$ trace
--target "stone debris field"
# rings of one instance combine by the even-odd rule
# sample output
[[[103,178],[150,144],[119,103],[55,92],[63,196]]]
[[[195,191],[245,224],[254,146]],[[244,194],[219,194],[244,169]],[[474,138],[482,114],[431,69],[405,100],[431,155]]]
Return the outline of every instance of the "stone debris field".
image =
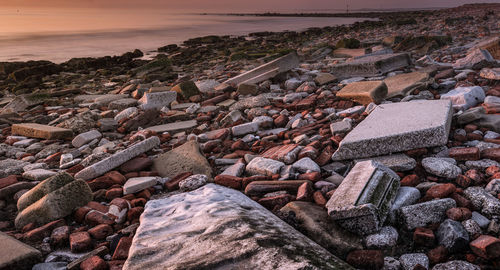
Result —
[[[59,65],[44,61],[0,63],[0,269],[62,270],[211,269],[379,269],[391,270],[500,269],[500,4],[478,4],[443,10],[381,14],[379,20],[301,32],[255,33],[245,37],[204,37],[157,49],[160,53],[151,60],[136,59],[144,54],[138,50],[114,57],[72,59]]]

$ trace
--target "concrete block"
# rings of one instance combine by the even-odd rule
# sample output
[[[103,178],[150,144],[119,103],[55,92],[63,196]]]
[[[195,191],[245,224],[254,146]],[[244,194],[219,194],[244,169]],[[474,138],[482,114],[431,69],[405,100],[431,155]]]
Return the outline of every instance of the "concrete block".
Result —
[[[65,139],[73,137],[73,131],[70,129],[68,129],[33,123],[25,123],[21,124],[16,124],[12,125],[12,135],[20,135],[28,137],[38,138],[45,139]]]

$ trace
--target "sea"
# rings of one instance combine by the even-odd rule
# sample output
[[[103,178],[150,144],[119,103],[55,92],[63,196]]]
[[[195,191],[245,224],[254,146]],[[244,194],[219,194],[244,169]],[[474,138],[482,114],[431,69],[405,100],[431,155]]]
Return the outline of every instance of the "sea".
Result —
[[[211,35],[245,35],[253,32],[270,31],[298,31],[313,27],[323,27],[350,24],[368,19],[363,18],[307,17],[271,17],[239,16],[223,14],[207,14],[184,12],[171,12],[167,10],[131,10],[81,9],[50,9],[26,10],[10,9],[0,10],[0,61],[48,60],[56,63],[60,63],[75,57],[97,57],[109,55],[119,55],[135,49],[140,49],[148,56],[154,55],[154,51],[159,47],[170,44],[179,44],[190,38]]]

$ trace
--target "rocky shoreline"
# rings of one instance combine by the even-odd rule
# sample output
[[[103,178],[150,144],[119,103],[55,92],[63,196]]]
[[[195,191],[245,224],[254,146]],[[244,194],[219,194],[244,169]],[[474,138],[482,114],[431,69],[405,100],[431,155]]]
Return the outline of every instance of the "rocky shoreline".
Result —
[[[0,62],[0,237],[5,246],[0,251],[0,269],[404,269],[499,269],[500,257],[500,4],[478,4],[443,10],[364,14],[379,19],[346,26],[307,29],[302,32],[254,33],[245,37],[209,36],[161,47],[153,60],[139,60],[144,54],[138,50],[118,56],[95,58],[75,58],[60,64],[44,61]]]

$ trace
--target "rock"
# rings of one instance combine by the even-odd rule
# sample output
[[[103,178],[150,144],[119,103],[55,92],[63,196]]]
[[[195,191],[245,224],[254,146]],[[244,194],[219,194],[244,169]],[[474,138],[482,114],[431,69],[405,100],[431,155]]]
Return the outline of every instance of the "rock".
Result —
[[[446,217],[446,211],[450,208],[456,207],[456,202],[450,198],[435,200],[402,207],[398,211],[398,215],[400,223],[408,230],[412,230],[418,227],[424,227],[430,224],[442,222]]]
[[[0,234],[0,240],[3,246],[0,250],[0,269],[14,269],[27,270],[32,269],[33,264],[34,265],[42,259],[42,255],[40,251],[19,241],[14,238],[9,236],[1,231]]]
[[[474,210],[471,214],[471,218],[481,227],[479,228],[486,229],[490,223],[490,220],[479,213],[475,211]]]
[[[283,56],[263,65],[232,78],[222,83],[224,84],[236,86],[243,83],[253,83],[257,84],[273,77],[274,77],[280,73],[288,71],[298,66],[300,62],[298,54],[294,52],[287,55]]]
[[[488,259],[492,259],[500,257],[500,239],[497,238],[492,236],[486,235],[482,235],[470,243],[470,247],[475,254],[483,258]]]
[[[189,172],[196,174],[202,174],[207,175],[208,179],[212,179],[212,169],[205,157],[200,152],[198,143],[195,141],[187,141],[185,144],[159,156],[153,160],[153,169],[158,172],[161,177],[168,177],[172,178],[182,173]]]
[[[27,207],[18,214],[15,220],[15,226],[19,229],[30,223],[34,223],[40,225],[65,217],[73,212],[77,208],[85,205],[92,200],[92,192],[86,182],[81,180],[77,180],[71,182],[56,190],[47,194],[37,201]],[[30,191],[22,195],[30,196]]]
[[[389,220],[391,224],[395,224],[396,222],[396,218],[397,210],[405,206],[411,205],[415,203],[420,199],[421,195],[419,190],[413,187],[411,187],[401,186],[398,191],[395,199],[390,210],[389,216]]]
[[[116,153],[111,156],[92,165],[82,170],[75,174],[75,178],[79,178],[85,180],[89,180],[97,177],[119,166],[133,158],[139,155],[152,149],[160,144],[159,137],[154,136],[135,144],[122,151]]]
[[[440,99],[449,100],[451,101],[455,110],[466,110],[477,105],[479,103],[483,102],[485,98],[485,93],[482,87],[478,86],[472,87],[460,87],[452,90],[445,94],[441,95]]]
[[[400,256],[399,260],[403,269],[406,270],[413,270],[418,265],[420,265],[426,269],[430,268],[429,267],[429,260],[426,254],[422,253],[414,253],[410,254],[405,254],[401,256]]]
[[[179,182],[179,184],[180,190],[185,192],[188,191],[193,191],[206,184],[208,180],[207,176],[202,174],[198,174],[187,177],[186,179],[185,179]]]
[[[436,234],[439,244],[444,246],[452,253],[458,252],[466,249],[469,243],[469,236],[467,232],[464,228],[461,223],[447,218],[444,222],[442,222],[437,231]]]
[[[229,110],[232,111],[238,110],[242,110],[260,107],[264,107],[269,105],[271,104],[267,98],[262,95],[258,95],[258,96],[242,99],[230,106]]]
[[[277,180],[279,181],[254,181],[248,184],[245,189],[245,194],[250,197],[253,196],[262,196],[266,194],[281,191],[286,191],[289,193],[297,193],[299,188],[305,183],[312,185],[311,181],[303,180],[289,180],[283,181]]]
[[[379,230],[385,220],[397,193],[400,178],[393,171],[386,167],[372,161],[365,161],[357,163],[342,182],[326,205],[329,216],[345,229],[352,232],[363,235],[369,234]]]
[[[285,165],[283,162],[278,161],[261,157],[256,157],[249,162],[246,167],[246,172],[252,175],[262,175],[271,176],[275,174],[279,174],[281,170]]]
[[[476,265],[463,261],[457,260],[453,260],[455,261],[450,261],[445,263],[437,264],[431,269],[433,270],[480,270],[480,267]]]
[[[399,235],[397,231],[394,227],[388,226],[384,226],[386,227],[382,227],[380,231],[376,233],[368,235],[364,240],[365,242],[366,248],[371,249],[389,249],[393,247],[397,244],[397,242]]]
[[[114,120],[118,122],[119,122],[123,119],[131,118],[133,116],[138,114],[138,109],[135,107],[131,107],[123,110],[114,117]]]
[[[95,130],[93,130],[77,135],[72,141],[72,145],[76,148],[78,148],[96,139],[100,139],[102,136],[102,135],[99,131]]]
[[[428,158],[424,158],[422,161],[422,165],[427,172],[437,176],[442,177],[449,179],[455,179],[458,175],[462,173],[461,169],[450,161],[450,159],[442,158],[435,158],[432,157]]]
[[[490,53],[486,50],[481,49],[477,49],[470,52],[466,57],[459,59],[453,64],[453,68],[456,69],[475,69],[475,70],[484,68],[492,65],[496,62],[495,60]]]
[[[404,154],[394,154],[392,155],[384,156],[369,158],[373,161],[381,164],[396,172],[407,171],[413,170],[416,166],[417,165],[416,160]],[[354,162],[359,162],[369,160],[367,159],[358,159]]]
[[[387,87],[385,83],[381,81],[366,81],[362,82],[357,82],[351,83],[347,85],[338,92],[337,92],[336,96],[341,98],[350,99],[358,103],[365,105],[372,103],[379,103],[384,100],[387,95]]]
[[[162,92],[145,93],[141,99],[139,99],[140,108],[144,110],[159,109],[163,108],[165,106],[170,106],[171,103],[177,99],[177,92],[171,91],[166,91]]]
[[[45,139],[67,139],[73,137],[73,131],[70,129],[61,128],[33,123],[25,123],[21,124],[16,124],[12,125],[12,135],[19,135],[29,137]]]
[[[321,172],[321,168],[317,165],[317,163],[312,160],[312,159],[308,157],[305,157],[301,159],[292,164],[292,168],[293,168],[299,172],[301,173],[314,172]]]
[[[184,99],[188,99],[193,96],[201,94],[198,88],[194,82],[190,81],[186,81],[178,84],[171,89],[171,91],[174,91],[181,95]]]
[[[500,115],[496,114],[483,114],[480,119],[473,122],[473,124],[475,124],[479,126],[496,132],[500,132]]]
[[[141,223],[134,237],[128,258],[123,269],[127,270],[138,269],[175,269],[222,268],[278,269],[282,268],[291,269],[352,269],[352,268],[272,214],[260,205],[237,191],[212,184],[208,184],[194,191],[148,202],[141,217]],[[213,215],[214,210],[218,215]]]
[[[45,263],[39,263],[34,265],[32,269],[33,270],[66,270],[67,263],[65,262],[49,262]]]
[[[259,124],[255,122],[249,122],[251,123],[247,123],[235,126],[232,127],[231,130],[233,136],[240,136],[245,135],[250,133],[254,133],[258,131],[259,129]]]
[[[407,66],[411,64],[410,56],[404,52],[399,54],[390,54],[367,56],[359,58],[343,64],[334,65],[332,68],[331,73],[338,78],[343,79],[359,76],[368,77],[375,77]]]
[[[491,80],[500,80],[500,68],[485,68],[480,71],[480,76],[483,78]]]
[[[400,270],[401,268],[401,263],[396,259],[392,257],[384,257],[384,267],[381,269],[386,270]]]
[[[66,173],[60,173],[54,176],[53,176],[38,184],[28,192],[21,196],[17,202],[17,207],[19,212],[23,211],[24,209],[33,204],[48,194],[53,192],[57,190],[74,181],[72,176]]]
[[[67,265],[67,269],[70,270],[75,270],[80,269],[79,267],[82,262],[94,256],[103,256],[109,253],[109,251],[107,247],[106,246],[102,246],[97,248],[92,251],[87,253],[82,256],[79,257],[72,261]]]
[[[191,129],[197,126],[197,121],[195,120],[189,120],[187,121],[183,121],[171,123],[160,125],[148,127],[147,130],[153,131],[157,133],[163,133],[165,132],[174,133]]]
[[[384,82],[388,89],[386,98],[401,97],[406,96],[416,90],[420,90],[425,88],[429,82],[429,74],[425,72],[420,72],[416,71],[418,72],[405,73],[390,77],[384,80]]]
[[[257,95],[259,92],[259,86],[256,84],[251,83],[253,84],[241,83],[243,84],[239,84],[238,87],[237,92],[241,95]]]
[[[10,175],[14,175],[23,173],[24,172],[23,168],[28,165],[31,163],[29,163],[21,160],[9,159],[3,159],[5,160],[0,160],[0,168],[3,168],[0,172],[0,177],[6,177]]]
[[[299,153],[302,149],[303,148],[296,144],[289,144],[287,145],[282,145],[276,146],[268,150],[262,154],[262,157],[277,160],[283,162],[288,165],[289,164],[291,164],[295,162],[297,158]]]
[[[451,123],[452,111],[451,105],[449,101],[414,101],[410,102],[398,103],[380,105],[341,141],[339,148],[332,157],[333,160],[341,160],[377,156],[419,148],[443,145],[447,143]]]
[[[25,179],[36,181],[42,181],[48,178],[57,174],[56,172],[48,170],[42,169],[34,169],[36,170],[31,170],[26,172],[22,174],[22,177]]]
[[[135,178],[131,178],[127,180],[123,187],[123,194],[125,195],[129,194],[136,193],[143,190],[153,186],[156,185],[158,181],[157,177],[137,177]]]
[[[330,129],[332,133],[333,134],[346,133],[352,130],[352,125],[350,121],[339,121],[334,123],[333,122],[330,126]]]
[[[337,81],[337,78],[333,75],[329,73],[320,73],[315,77],[314,81],[319,85],[325,85],[329,83],[331,83]]]
[[[480,212],[487,217],[498,216],[500,212],[500,200],[494,197],[481,187],[468,187],[464,192],[465,197],[470,200],[476,209],[480,209]]]
[[[346,259],[349,264],[350,264],[358,269],[381,269],[384,265],[384,257],[382,251],[378,250],[357,250],[349,253]]]
[[[322,207],[310,202],[305,202],[295,201],[289,203],[279,210],[284,214],[288,214],[292,212],[299,223],[298,224],[300,231],[320,245],[334,254],[339,254],[344,255],[353,250],[358,250],[363,248],[360,238],[354,234],[344,230],[334,222],[330,220],[327,214]]]
[[[136,106],[137,102],[137,100],[133,98],[123,98],[125,99],[121,99],[110,102],[108,106],[108,109],[113,110],[122,110],[127,109],[127,108]]]

